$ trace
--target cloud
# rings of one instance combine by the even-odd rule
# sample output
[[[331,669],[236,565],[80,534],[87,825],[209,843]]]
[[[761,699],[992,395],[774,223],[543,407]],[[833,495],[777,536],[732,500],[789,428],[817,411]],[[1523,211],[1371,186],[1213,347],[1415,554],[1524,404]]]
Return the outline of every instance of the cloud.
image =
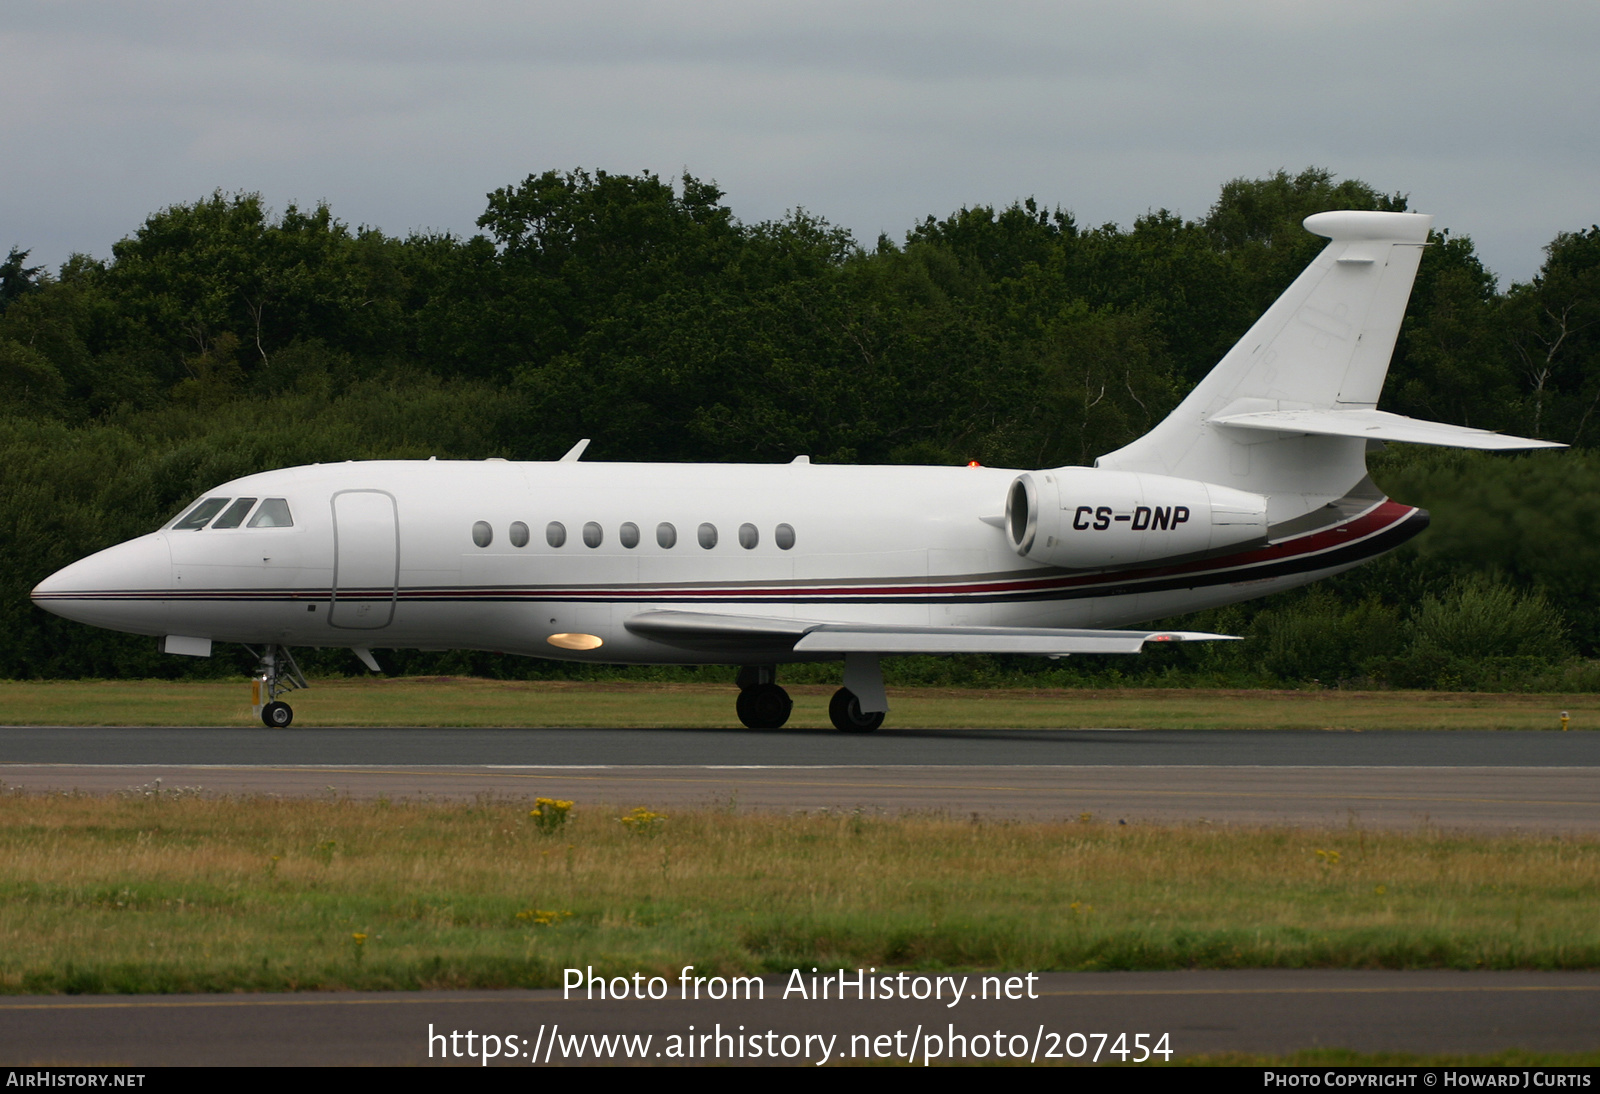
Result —
[[[956,208],[1029,196],[1073,209],[1083,222],[1129,221],[1154,206],[1202,216],[1224,180],[1317,164],[1411,196],[1455,231],[1472,235],[1494,269],[1527,278],[1551,235],[1593,221],[1594,122],[1600,87],[1587,73],[1600,10],[1578,4],[1237,2],[1229,3],[664,3],[12,3],[0,44],[9,93],[0,120],[0,233],[54,262],[75,248],[102,254],[154,209],[222,189],[260,190],[274,205],[329,199],[340,217],[401,233],[416,227],[470,232],[486,192],[547,168],[593,167],[717,178],[742,219],[764,219],[801,205],[870,239]]]

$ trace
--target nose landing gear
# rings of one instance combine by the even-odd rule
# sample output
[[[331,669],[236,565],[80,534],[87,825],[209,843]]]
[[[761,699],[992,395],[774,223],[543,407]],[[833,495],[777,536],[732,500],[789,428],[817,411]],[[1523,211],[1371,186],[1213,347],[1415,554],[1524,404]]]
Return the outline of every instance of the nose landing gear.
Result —
[[[268,728],[286,728],[292,723],[293,713],[290,705],[277,699],[278,694],[309,686],[287,647],[272,644],[262,648],[261,652],[245,647],[258,659],[258,670],[252,681],[252,700],[253,710]]]
[[[742,724],[751,729],[770,730],[781,728],[789,719],[793,705],[792,699],[784,689],[775,683],[776,668],[771,665],[741,667],[736,681],[741,691],[736,702],[736,712]]]

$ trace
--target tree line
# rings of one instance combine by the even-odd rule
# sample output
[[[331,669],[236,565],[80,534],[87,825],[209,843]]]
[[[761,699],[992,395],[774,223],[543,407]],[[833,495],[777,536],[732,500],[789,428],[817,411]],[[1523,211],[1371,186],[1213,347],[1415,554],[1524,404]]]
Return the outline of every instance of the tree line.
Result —
[[[1156,210],[1129,225],[1081,226],[1069,212],[1032,201],[961,209],[868,245],[806,210],[757,224],[740,221],[712,182],[581,171],[543,173],[492,193],[473,237],[350,228],[325,205],[271,212],[256,194],[221,194],[157,211],[102,259],[76,254],[55,271],[32,264],[19,244],[0,266],[0,553],[7,561],[0,615],[0,676],[167,675],[221,668],[158,655],[147,640],[89,630],[32,609],[26,591],[48,572],[93,550],[150,530],[216,482],[269,467],[355,458],[406,457],[548,459],[590,436],[589,459],[694,461],[960,463],[1037,467],[1086,462],[1137,437],[1167,413],[1323,245],[1299,226],[1305,215],[1331,208],[1405,210],[1407,198],[1313,169],[1227,183],[1199,220]],[[995,658],[906,663],[903,673],[978,678],[1221,682],[1350,681],[1453,687],[1581,686],[1600,641],[1599,567],[1589,564],[1600,497],[1588,447],[1600,441],[1600,227],[1557,235],[1536,277],[1501,290],[1466,237],[1440,232],[1425,253],[1381,405],[1402,414],[1572,443],[1571,452],[1507,457],[1394,448],[1374,459],[1375,476],[1391,495],[1434,511],[1435,528],[1396,555],[1312,589],[1211,614],[1212,622],[1256,641],[1130,661],[1088,658],[1053,666]],[[526,674],[568,670],[485,655],[393,655],[398,668]]]

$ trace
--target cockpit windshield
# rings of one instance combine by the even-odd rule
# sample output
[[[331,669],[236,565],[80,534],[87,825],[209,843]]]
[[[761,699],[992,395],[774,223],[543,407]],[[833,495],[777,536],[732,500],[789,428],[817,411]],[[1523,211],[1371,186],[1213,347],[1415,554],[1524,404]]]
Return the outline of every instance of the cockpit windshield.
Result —
[[[281,498],[266,498],[249,522],[249,528],[262,528],[289,527],[293,525],[293,520],[286,500]]]
[[[207,498],[200,502],[173,526],[173,530],[198,530],[204,528],[211,519],[226,506],[230,498]]]
[[[247,497],[237,499],[215,520],[211,527],[215,529],[230,529],[239,527],[257,499]]]
[[[292,527],[294,523],[286,498],[265,498],[245,525],[245,518],[256,505],[256,497],[234,498],[207,498],[198,503],[185,515],[172,525],[172,530],[201,530],[209,526],[215,530],[237,529],[242,525],[250,529]]]

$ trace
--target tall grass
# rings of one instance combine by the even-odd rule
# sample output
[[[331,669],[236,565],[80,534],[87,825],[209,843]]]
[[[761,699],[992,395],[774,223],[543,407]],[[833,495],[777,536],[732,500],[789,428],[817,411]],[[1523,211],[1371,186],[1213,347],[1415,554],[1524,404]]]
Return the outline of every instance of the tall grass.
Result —
[[[1155,969],[1189,967],[1584,968],[1600,965],[1600,921],[1593,915],[1600,878],[1600,842],[1592,838],[1471,838],[1443,833],[1121,826],[1069,818],[1057,823],[977,823],[937,816],[741,815],[715,808],[667,815],[643,831],[620,821],[627,809],[580,801],[554,834],[541,829],[526,803],[447,804],[206,798],[154,791],[120,798],[3,796],[0,812],[0,991],[115,992],[557,986],[563,967],[670,975],[691,963],[703,973],[783,972],[798,966],[1038,969]]]

